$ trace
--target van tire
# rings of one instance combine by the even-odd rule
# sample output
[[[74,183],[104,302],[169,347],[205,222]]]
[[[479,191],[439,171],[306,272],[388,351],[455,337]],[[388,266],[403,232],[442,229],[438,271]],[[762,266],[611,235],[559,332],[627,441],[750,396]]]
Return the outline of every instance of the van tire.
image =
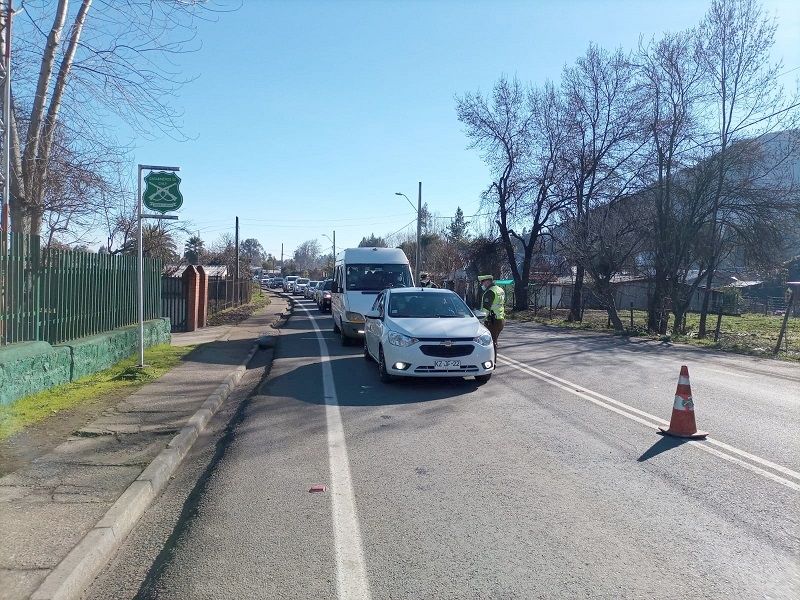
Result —
[[[351,344],[351,338],[345,334],[344,330],[340,327],[340,338],[342,346],[350,346]]]
[[[335,317],[333,319],[333,332],[334,334],[338,334],[340,331],[340,329],[336,322]]]

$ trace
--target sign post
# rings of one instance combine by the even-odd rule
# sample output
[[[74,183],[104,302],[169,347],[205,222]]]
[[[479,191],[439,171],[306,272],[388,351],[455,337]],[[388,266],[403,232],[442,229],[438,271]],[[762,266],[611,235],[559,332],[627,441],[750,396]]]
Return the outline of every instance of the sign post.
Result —
[[[143,234],[142,219],[147,218],[178,220],[177,215],[164,215],[169,211],[176,210],[183,204],[183,198],[179,190],[180,178],[174,173],[180,171],[180,167],[140,165],[138,167],[137,251],[138,257],[137,271],[138,279],[138,320],[139,368],[144,367],[144,292],[143,269]],[[143,179],[147,185],[146,191],[142,194],[142,173],[145,169],[152,172]],[[161,215],[143,214],[143,204],[148,208],[161,213]]]

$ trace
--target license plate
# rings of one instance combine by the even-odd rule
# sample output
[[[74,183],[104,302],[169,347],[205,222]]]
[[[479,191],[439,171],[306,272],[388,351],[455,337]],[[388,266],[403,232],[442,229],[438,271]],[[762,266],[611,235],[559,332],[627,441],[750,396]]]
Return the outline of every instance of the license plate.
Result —
[[[443,369],[460,368],[460,360],[435,360],[434,363],[434,369],[439,369],[439,370]]]

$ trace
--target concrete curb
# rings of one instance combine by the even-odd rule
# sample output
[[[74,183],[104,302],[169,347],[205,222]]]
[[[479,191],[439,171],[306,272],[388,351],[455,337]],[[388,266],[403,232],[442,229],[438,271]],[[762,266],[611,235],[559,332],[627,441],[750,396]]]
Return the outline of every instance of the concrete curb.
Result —
[[[257,342],[252,347],[243,363],[230,373],[165,448],[124,492],[100,520],[53,570],[47,576],[31,596],[31,600],[69,600],[79,598],[108,562],[152,502],[166,486],[169,480],[210,420],[239,383],[258,348]]]

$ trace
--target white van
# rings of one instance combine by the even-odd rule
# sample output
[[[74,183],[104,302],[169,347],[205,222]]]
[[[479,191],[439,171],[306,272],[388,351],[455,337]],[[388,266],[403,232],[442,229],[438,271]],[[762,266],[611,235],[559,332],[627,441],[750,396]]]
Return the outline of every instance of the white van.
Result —
[[[372,247],[346,249],[337,254],[336,258],[332,288],[331,310],[333,321],[333,332],[339,334],[343,345],[349,345],[351,340],[364,337],[364,313],[370,310],[377,296],[383,289],[414,286],[408,259],[401,249]]]

